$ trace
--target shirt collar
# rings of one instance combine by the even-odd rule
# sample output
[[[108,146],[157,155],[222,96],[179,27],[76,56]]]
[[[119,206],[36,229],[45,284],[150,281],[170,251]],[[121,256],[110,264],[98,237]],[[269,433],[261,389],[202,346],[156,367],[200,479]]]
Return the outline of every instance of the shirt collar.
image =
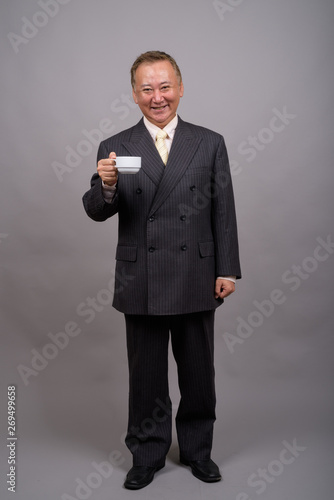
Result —
[[[176,115],[163,129],[168,135],[168,137],[172,140],[174,136],[175,130],[177,126],[178,122],[178,116],[176,113]],[[144,116],[143,120],[146,127],[154,141],[155,141],[157,133],[161,129],[157,126],[152,123]]]

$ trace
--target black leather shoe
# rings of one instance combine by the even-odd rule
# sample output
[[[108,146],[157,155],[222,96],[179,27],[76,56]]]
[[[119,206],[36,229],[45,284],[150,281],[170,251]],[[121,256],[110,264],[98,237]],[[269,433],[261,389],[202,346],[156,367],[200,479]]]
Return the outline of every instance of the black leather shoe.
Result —
[[[133,466],[128,473],[125,480],[124,485],[125,489],[135,490],[140,489],[145,487],[153,481],[154,476],[156,472],[165,466],[156,467],[140,466]]]
[[[203,460],[189,461],[181,457],[180,462],[185,465],[191,466],[192,473],[195,477],[205,482],[219,482],[222,478],[218,467],[211,459],[207,460]]]

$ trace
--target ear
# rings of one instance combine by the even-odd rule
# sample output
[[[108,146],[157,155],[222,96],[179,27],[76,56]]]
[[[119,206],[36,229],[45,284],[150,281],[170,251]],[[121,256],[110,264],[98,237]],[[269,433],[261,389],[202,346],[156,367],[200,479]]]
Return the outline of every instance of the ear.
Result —
[[[132,95],[135,103],[138,104],[138,100],[135,92],[133,88],[132,89]]]
[[[181,80],[180,87],[180,97],[183,97],[184,92],[184,88],[183,83]]]

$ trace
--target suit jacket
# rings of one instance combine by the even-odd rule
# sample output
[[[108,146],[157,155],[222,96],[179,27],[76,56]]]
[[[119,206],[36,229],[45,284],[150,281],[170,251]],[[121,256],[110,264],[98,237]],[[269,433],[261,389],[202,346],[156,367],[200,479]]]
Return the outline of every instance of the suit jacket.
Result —
[[[108,157],[113,150],[117,156],[142,156],[142,169],[136,174],[119,174],[116,193],[111,204],[106,203],[102,195],[101,180],[97,173],[93,175],[90,190],[85,193],[83,201],[86,212],[94,221],[104,221],[118,212],[119,219],[118,242],[116,253],[116,271],[113,307],[127,314],[163,315],[182,314],[214,309],[221,304],[222,300],[214,298],[215,277],[233,275],[241,277],[238,250],[237,230],[233,192],[227,153],[223,137],[213,131],[185,122],[179,118],[167,164],[165,167],[142,119],[138,124],[101,142],[98,153],[98,160]]]

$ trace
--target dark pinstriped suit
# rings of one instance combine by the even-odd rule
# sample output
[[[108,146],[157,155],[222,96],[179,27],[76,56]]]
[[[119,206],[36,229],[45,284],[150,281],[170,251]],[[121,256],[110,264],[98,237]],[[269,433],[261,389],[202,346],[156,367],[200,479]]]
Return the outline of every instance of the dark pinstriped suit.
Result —
[[[118,213],[119,221],[114,307],[125,314],[130,375],[129,425],[126,443],[134,456],[134,465],[163,465],[170,443],[171,417],[167,375],[167,350],[169,334],[171,330],[173,352],[177,362],[181,399],[176,421],[181,454],[189,461],[210,458],[215,407],[213,352],[213,332],[214,310],[223,302],[214,298],[215,277],[234,275],[241,278],[233,193],[225,144],[222,136],[212,131],[183,121],[179,118],[167,164],[164,165],[142,120],[137,125],[101,142],[97,159],[107,158],[113,150],[117,156],[142,156],[142,168],[137,175],[119,175],[117,191],[112,203],[107,205],[102,195],[101,181],[97,173],[93,175],[90,190],[82,197],[86,211],[93,220],[102,221]]]

